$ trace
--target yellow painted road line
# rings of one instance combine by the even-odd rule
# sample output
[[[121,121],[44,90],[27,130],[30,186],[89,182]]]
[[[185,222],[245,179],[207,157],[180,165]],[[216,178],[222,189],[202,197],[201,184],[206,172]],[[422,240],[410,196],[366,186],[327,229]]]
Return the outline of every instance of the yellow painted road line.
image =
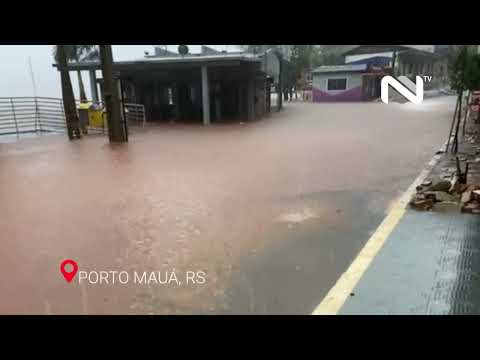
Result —
[[[315,315],[336,315],[352,292],[356,285],[375,257],[404,214],[409,201],[416,191],[416,187],[425,181],[432,169],[441,158],[441,154],[434,156],[425,169],[420,174],[393,207],[374,233],[370,238],[346,271],[341,276],[336,283],[322,301],[316,308],[312,314]],[[445,142],[443,149],[447,146]]]

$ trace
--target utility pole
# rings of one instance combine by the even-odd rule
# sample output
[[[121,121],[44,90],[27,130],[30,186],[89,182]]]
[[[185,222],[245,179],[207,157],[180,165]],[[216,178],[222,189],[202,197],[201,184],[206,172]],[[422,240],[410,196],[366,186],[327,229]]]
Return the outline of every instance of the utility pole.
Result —
[[[110,142],[127,142],[126,127],[123,126],[124,120],[122,117],[121,103],[119,95],[119,88],[113,75],[113,57],[111,45],[99,45],[102,71],[104,85],[104,92],[107,114],[109,138]]]

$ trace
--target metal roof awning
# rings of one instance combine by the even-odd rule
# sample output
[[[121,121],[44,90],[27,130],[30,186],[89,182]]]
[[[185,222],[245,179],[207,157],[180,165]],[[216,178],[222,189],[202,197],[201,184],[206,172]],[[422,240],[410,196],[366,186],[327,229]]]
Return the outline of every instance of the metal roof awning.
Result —
[[[409,47],[404,45],[360,45],[353,49],[347,51],[343,53],[344,56],[353,55],[367,54],[374,53],[389,52],[398,51],[413,50]]]
[[[175,57],[171,56],[162,58],[146,58],[134,61],[124,61],[114,62],[113,67],[116,71],[127,70],[138,70],[159,69],[163,69],[175,67],[197,67],[206,65],[209,66],[238,66],[242,63],[259,63],[262,61],[258,57],[247,54],[240,55],[236,54],[217,54],[219,55],[199,56],[195,56]],[[72,71],[81,70],[101,70],[101,65],[99,61],[91,62],[68,63],[68,69]],[[53,66],[58,68],[57,64],[53,64]]]
[[[325,73],[344,72],[362,72],[367,70],[368,66],[367,64],[356,64],[350,65],[345,65],[325,66],[321,66],[312,71],[312,73]]]
[[[403,56],[420,58],[421,57],[425,58],[436,59],[440,57],[439,55],[428,51],[415,48],[409,46],[401,45],[361,45],[353,49],[349,50],[343,54],[344,56],[355,55],[375,54],[379,53],[392,52],[396,51],[398,54]]]

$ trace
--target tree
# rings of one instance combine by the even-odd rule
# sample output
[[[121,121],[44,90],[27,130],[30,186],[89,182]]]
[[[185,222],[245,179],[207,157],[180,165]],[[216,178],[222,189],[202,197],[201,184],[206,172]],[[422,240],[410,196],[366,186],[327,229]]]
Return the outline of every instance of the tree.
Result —
[[[98,51],[94,45],[64,45],[66,54],[67,61],[73,61],[77,62],[84,61],[89,61],[98,59]],[[82,102],[87,100],[85,89],[83,81],[80,70],[78,70],[77,73],[78,78],[80,99]],[[54,49],[54,56],[58,63],[57,55],[58,53],[58,45]]]
[[[300,72],[307,68],[310,68],[312,64],[313,56],[315,49],[315,45],[292,45],[292,54],[290,60],[295,67],[296,72]]]
[[[466,90],[472,91],[478,89],[480,82],[480,64],[479,56],[471,51],[473,50],[464,44],[454,51],[449,61],[449,76],[451,88],[457,92],[457,104],[451,129],[453,129],[456,120],[454,139],[452,146],[452,152],[456,153],[458,150],[458,136],[461,118],[463,95]],[[447,142],[447,150],[449,144]],[[449,138],[450,140],[451,135],[450,133]],[[466,118],[464,122],[465,125]]]
[[[465,73],[465,86],[469,91],[471,93],[480,89],[480,54],[476,53],[471,53],[468,59],[466,68]],[[477,122],[480,122],[480,111],[477,111]],[[463,134],[465,132],[466,118],[465,117],[464,128]],[[468,107],[468,102],[467,105]]]
[[[98,47],[95,46],[95,47],[91,49],[85,54],[81,60],[82,61],[98,61],[100,58],[99,50]]]
[[[77,113],[75,100],[68,69],[67,55],[65,45],[56,45],[57,53],[57,62],[61,76],[61,82],[63,101],[67,127],[67,133],[70,140],[72,140],[76,137],[81,138],[78,114]]]
[[[359,45],[319,45],[319,51],[314,56],[313,60],[314,66],[327,66],[340,65],[344,64],[345,58],[343,54],[347,51],[353,49]]]
[[[314,55],[313,62],[314,66],[326,66],[339,65],[344,64],[344,56],[340,54],[319,52],[318,55]]]
[[[459,48],[450,60],[449,65],[449,76],[450,84],[451,88],[457,92],[457,98],[456,113],[454,113],[452,128],[453,130],[456,121],[456,125],[454,135],[454,140],[452,144],[452,152],[456,153],[458,150],[458,135],[459,127],[461,119],[462,101],[464,88],[464,74],[468,53],[466,46]],[[451,136],[450,134],[449,140]],[[448,150],[448,143],[447,148]]]
[[[100,45],[100,55],[102,71],[104,82],[104,92],[107,114],[109,138],[110,142],[127,142],[127,130],[122,120],[122,115],[121,104],[119,96],[119,91],[116,80],[114,79],[113,68],[113,57],[111,45]]]
[[[290,61],[292,65],[293,77],[294,86],[298,88],[299,86],[303,91],[307,85],[306,80],[306,73],[311,70],[314,65],[314,59],[319,56],[319,47],[316,45],[292,45],[292,52],[291,56]]]

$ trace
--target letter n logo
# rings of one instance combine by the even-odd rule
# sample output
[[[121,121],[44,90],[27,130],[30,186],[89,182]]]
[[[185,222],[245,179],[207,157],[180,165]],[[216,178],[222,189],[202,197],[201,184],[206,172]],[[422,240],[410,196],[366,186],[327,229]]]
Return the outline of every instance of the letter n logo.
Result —
[[[391,86],[407,99],[414,104],[418,104],[422,103],[424,94],[424,86],[423,80],[420,76],[416,76],[416,85],[409,79],[405,76],[400,76],[399,79],[403,82],[400,82],[392,76],[383,76],[381,83],[381,98],[384,103],[387,104],[389,103],[389,86]],[[413,92],[415,88],[415,93]]]

